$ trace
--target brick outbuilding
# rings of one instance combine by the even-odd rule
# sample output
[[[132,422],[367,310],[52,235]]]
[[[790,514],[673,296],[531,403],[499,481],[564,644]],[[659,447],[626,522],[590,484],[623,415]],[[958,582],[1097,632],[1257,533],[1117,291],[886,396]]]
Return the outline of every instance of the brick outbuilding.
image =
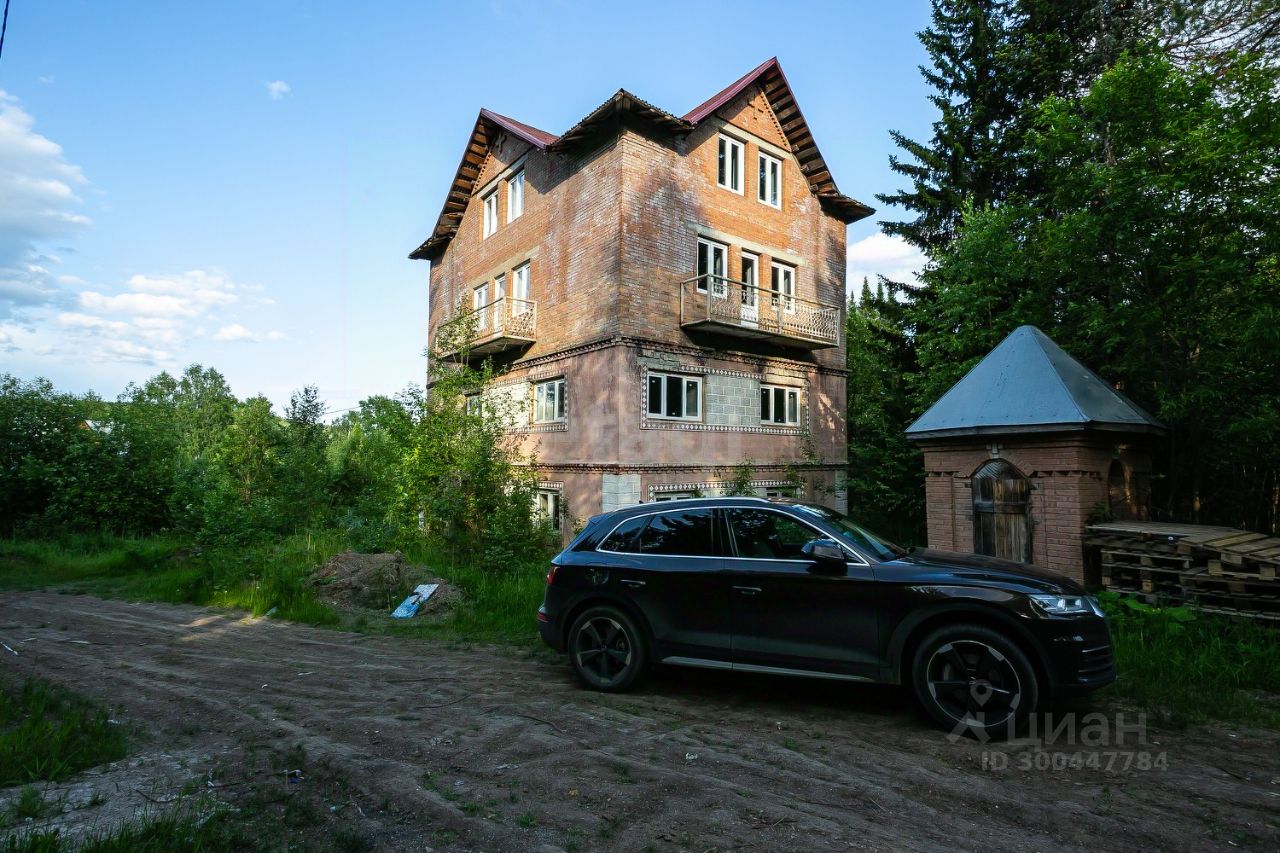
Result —
[[[907,430],[908,438],[919,443],[925,460],[928,545],[938,549],[979,553],[1043,566],[1086,581],[1083,545],[1084,528],[1091,515],[1108,514],[1117,518],[1145,518],[1149,507],[1150,440],[1166,431],[1158,421],[1081,364],[1034,326],[1022,326],[1009,335]]]

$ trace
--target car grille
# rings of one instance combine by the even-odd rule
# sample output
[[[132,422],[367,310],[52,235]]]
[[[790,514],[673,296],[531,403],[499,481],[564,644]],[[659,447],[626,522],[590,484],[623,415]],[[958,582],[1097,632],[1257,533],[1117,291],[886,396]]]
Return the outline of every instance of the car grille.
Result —
[[[1083,660],[1078,670],[1077,679],[1080,683],[1088,683],[1100,680],[1112,674],[1114,667],[1114,660],[1110,644],[1082,650],[1082,656]]]

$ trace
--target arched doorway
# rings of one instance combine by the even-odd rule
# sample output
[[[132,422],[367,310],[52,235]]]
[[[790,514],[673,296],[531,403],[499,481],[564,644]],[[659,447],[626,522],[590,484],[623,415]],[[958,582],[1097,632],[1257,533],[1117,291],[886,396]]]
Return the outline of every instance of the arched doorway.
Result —
[[[1006,461],[997,459],[986,463],[975,472],[971,480],[974,517],[974,553],[1026,563],[1031,561],[1031,530],[1029,520],[1030,481]]]
[[[1134,506],[1124,465],[1119,459],[1113,459],[1110,465],[1108,475],[1108,502],[1112,517],[1117,520],[1130,520],[1134,518],[1133,506]]]

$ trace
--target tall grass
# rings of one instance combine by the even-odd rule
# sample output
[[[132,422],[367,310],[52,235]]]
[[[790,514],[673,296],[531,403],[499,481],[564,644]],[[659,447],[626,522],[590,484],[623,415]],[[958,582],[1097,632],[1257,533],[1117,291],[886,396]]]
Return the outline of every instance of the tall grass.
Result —
[[[1153,712],[1161,722],[1176,724],[1196,723],[1214,719],[1260,724],[1280,728],[1280,632],[1250,620],[1200,612],[1186,607],[1154,607],[1134,599],[1106,592],[1100,597],[1109,617],[1119,677],[1111,692]]]
[[[462,601],[444,620],[399,620],[349,617],[317,600],[311,574],[326,561],[349,546],[344,532],[328,529],[301,533],[242,546],[202,550],[185,548],[177,539],[120,539],[74,536],[48,541],[0,540],[0,589],[56,588],[110,597],[227,607],[299,622],[395,635],[434,636],[460,641],[530,644],[536,639],[535,614],[543,592],[546,561],[489,564],[479,555],[455,555],[418,541],[405,544],[406,561],[418,570],[407,578],[401,597],[427,577],[442,577],[462,590]]]
[[[20,685],[13,683],[0,684],[0,787],[36,781],[60,781],[81,770],[125,757],[128,739],[122,726],[111,720],[105,709],[62,688],[30,678]]]

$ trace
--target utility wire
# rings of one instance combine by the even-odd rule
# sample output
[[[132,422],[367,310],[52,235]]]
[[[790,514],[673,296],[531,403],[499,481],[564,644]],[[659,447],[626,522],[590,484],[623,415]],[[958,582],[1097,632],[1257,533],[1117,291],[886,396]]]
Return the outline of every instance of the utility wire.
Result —
[[[5,0],[5,4],[3,16],[3,21],[0,25],[0,56],[2,56],[3,50],[4,39],[7,28],[7,22],[10,0]]]

